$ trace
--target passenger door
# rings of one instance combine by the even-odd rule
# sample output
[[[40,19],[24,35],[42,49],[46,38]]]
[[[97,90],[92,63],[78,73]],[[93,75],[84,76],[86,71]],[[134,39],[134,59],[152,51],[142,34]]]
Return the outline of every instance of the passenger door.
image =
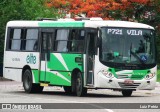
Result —
[[[49,83],[50,81],[47,77],[47,76],[49,72],[47,72],[48,70],[47,64],[50,60],[50,54],[52,47],[52,42],[53,34],[55,34],[51,31],[42,31],[41,34],[41,49],[40,64],[40,81],[43,82]]]
[[[94,84],[94,66],[95,58],[96,46],[95,42],[96,38],[96,30],[92,30],[92,31],[87,33],[87,38],[85,39],[87,39],[86,54],[85,68],[86,72],[85,70],[86,78],[86,84],[89,86]]]

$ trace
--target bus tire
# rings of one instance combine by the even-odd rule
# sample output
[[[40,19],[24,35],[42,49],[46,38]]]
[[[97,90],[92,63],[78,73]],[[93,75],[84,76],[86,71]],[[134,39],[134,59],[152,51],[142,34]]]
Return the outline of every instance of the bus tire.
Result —
[[[72,93],[72,89],[71,86],[63,86],[64,91],[68,94]]]
[[[133,90],[122,90],[122,95],[125,97],[130,97],[132,94]]]
[[[87,94],[87,88],[84,88],[83,85],[83,79],[81,73],[82,72],[78,72],[76,78],[76,95],[80,97],[81,96],[83,96]]]
[[[32,74],[30,70],[28,69],[24,71],[23,76],[23,85],[25,92],[30,93],[37,93],[42,92],[43,88],[43,87],[38,84],[34,84],[32,78]]]

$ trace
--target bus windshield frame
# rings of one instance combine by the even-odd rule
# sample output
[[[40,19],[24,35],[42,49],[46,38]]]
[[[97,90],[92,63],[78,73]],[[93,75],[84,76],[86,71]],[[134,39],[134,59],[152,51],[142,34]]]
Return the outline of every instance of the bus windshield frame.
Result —
[[[100,58],[100,62],[105,65],[113,68],[122,69],[127,69],[131,70],[140,69],[147,69],[152,68],[156,66],[156,52],[155,35],[155,31],[152,29],[134,28],[114,27],[101,27],[100,30],[100,50],[99,54]]]

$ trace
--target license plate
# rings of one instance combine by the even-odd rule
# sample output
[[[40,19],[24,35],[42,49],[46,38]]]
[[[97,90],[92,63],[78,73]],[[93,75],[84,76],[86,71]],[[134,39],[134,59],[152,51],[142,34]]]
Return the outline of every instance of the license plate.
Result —
[[[126,80],[125,79],[124,84],[129,85],[133,85],[134,83],[134,81],[132,80]]]

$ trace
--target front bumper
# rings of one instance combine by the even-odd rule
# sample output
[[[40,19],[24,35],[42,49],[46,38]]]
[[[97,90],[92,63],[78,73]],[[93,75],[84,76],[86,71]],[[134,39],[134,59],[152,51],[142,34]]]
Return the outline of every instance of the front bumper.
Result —
[[[156,76],[149,80],[144,79],[140,80],[132,80],[135,82],[132,84],[126,84],[123,82],[127,79],[120,79],[114,78],[110,79],[106,77],[103,75],[99,75],[98,79],[98,83],[97,87],[100,88],[104,88],[119,89],[126,89],[141,90],[151,90],[155,89],[156,83]]]

